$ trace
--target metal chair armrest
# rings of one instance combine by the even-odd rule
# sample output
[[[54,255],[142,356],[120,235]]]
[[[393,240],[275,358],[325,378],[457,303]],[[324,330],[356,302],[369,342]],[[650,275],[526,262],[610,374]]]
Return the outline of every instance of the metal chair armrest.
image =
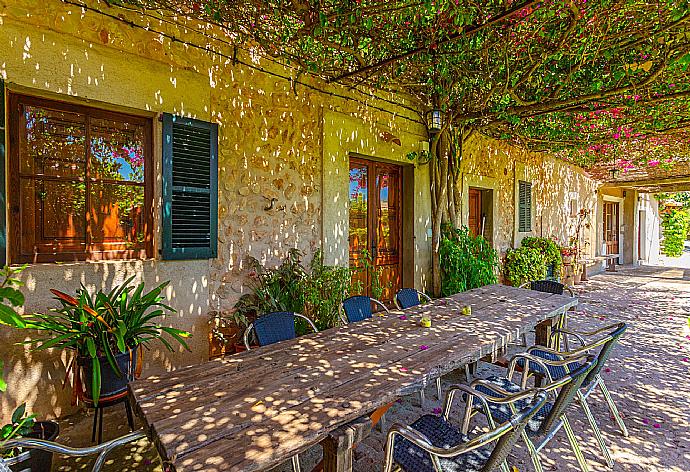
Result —
[[[559,330],[570,335],[579,336],[583,338],[594,336],[606,332],[610,332],[620,327],[624,323],[614,323],[599,328],[593,331],[579,331],[564,329]]]
[[[371,302],[372,302],[378,305],[384,309],[386,313],[389,313],[389,309],[380,301],[374,298],[372,298],[370,297]]]
[[[93,472],[98,472],[104,464],[107,456],[111,451],[118,447],[145,437],[147,437],[143,430],[139,430],[118,438],[93,446],[81,448],[75,448],[50,441],[28,438],[23,438],[8,441],[2,445],[4,449],[23,448],[30,448],[43,450],[64,455],[75,457],[82,457],[99,454],[92,469]]]
[[[571,298],[575,298],[576,296],[575,292],[573,287],[564,284],[564,290],[568,291],[569,294]]]
[[[532,351],[538,350],[565,358],[576,358],[581,357],[587,354],[592,348],[597,346],[586,346],[578,348],[573,350],[567,351],[562,351],[555,349],[543,346],[531,346],[525,351],[529,354],[532,354]]]
[[[309,324],[315,334],[319,332],[317,328],[311,319],[299,313],[294,313],[292,314],[296,317],[294,318],[300,318],[304,320]]]

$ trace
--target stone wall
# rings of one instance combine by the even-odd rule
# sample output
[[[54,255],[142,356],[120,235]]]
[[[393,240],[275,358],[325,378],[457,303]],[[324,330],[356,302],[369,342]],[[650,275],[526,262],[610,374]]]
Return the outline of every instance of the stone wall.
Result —
[[[83,282],[89,290],[107,289],[133,275],[150,286],[165,280],[172,280],[166,294],[178,312],[164,323],[192,331],[191,353],[154,350],[146,354],[145,375],[204,360],[207,354],[208,311],[229,309],[240,295],[248,290],[245,260],[248,254],[269,265],[277,263],[291,247],[302,250],[308,260],[317,248],[323,248],[328,263],[347,265],[348,205],[348,159],[352,154],[404,165],[410,170],[414,204],[406,211],[413,224],[413,245],[407,265],[412,268],[410,282],[420,289],[428,287],[430,260],[430,198],[428,165],[413,166],[405,156],[427,138],[425,128],[405,97],[386,95],[372,96],[332,85],[257,56],[255,51],[238,50],[236,57],[223,34],[204,24],[181,25],[90,0],[86,10],[54,0],[0,0],[0,74],[11,91],[82,103],[156,118],[163,111],[219,123],[219,258],[208,261],[122,261],[33,265],[25,272],[27,311],[44,311],[53,305],[48,288],[72,292]],[[590,206],[595,184],[578,169],[547,156],[531,153],[476,134],[466,146],[460,185],[489,187],[495,191],[493,241],[502,252],[520,241],[515,229],[515,187],[518,177],[534,181],[535,208],[532,234],[566,239],[569,221],[567,210],[571,193]],[[61,389],[69,354],[58,351],[35,353],[13,344],[27,339],[27,334],[0,328],[0,352],[9,386],[0,403],[3,418],[22,401],[43,418],[70,414],[69,391]],[[160,177],[155,181],[155,255],[160,244]],[[155,175],[160,176],[161,125],[154,119],[154,147]],[[137,27],[116,20],[119,16]]]

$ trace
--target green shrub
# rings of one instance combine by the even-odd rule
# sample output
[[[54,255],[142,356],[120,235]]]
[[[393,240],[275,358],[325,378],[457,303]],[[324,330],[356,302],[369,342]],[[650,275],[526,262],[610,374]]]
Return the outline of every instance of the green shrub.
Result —
[[[681,209],[672,209],[662,214],[662,225],[664,238],[662,246],[663,253],[667,256],[672,257],[678,257],[682,255],[684,248],[684,242],[687,236],[690,223],[690,216],[687,210]]]
[[[440,259],[442,282],[442,295],[446,296],[497,282],[498,256],[496,250],[492,248],[488,241],[481,236],[473,237],[465,226],[459,229],[455,229],[449,226],[444,226],[439,253]]]
[[[516,249],[509,249],[506,255],[506,261],[504,269],[506,279],[510,282],[510,284],[517,287],[525,282],[544,279],[546,275],[546,268],[545,257],[540,250],[529,247],[522,246]]]
[[[521,244],[522,246],[539,250],[544,256],[546,266],[554,265],[554,274],[559,274],[562,266],[562,260],[561,251],[559,245],[554,241],[552,239],[539,237],[527,237],[522,240]]]

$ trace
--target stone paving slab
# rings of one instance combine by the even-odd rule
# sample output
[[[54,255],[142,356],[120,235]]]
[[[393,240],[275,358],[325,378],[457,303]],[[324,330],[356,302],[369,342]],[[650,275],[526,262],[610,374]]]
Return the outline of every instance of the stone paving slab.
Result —
[[[624,268],[618,272],[598,275],[578,287],[580,306],[569,322],[573,329],[587,329],[618,321],[629,323],[629,329],[603,373],[613,397],[624,417],[630,433],[628,438],[622,437],[611,419],[603,398],[597,391],[590,398],[590,405],[599,422],[616,464],[614,471],[690,472],[690,345],[690,270],[665,267],[643,267],[635,269]],[[155,451],[143,440],[114,454],[105,471],[161,471]],[[435,398],[434,388],[430,387],[426,393],[427,403],[422,409],[416,397],[403,398],[385,415],[389,426],[393,421],[409,424],[422,414],[431,413],[441,404]],[[377,430],[355,450],[355,470],[359,472],[377,471],[382,469],[385,434]],[[580,407],[572,405],[569,416],[592,471],[607,471]],[[575,471],[579,470],[564,434],[560,432],[542,453],[545,470],[562,471]],[[90,438],[92,416],[79,415],[62,422],[63,432],[60,439],[73,445],[88,445]],[[112,438],[124,434],[127,430],[124,409],[116,406],[105,414],[104,438]],[[521,471],[534,470],[524,447],[518,444],[509,461]],[[53,470],[65,471],[88,470],[89,460],[56,460]],[[309,470],[321,458],[318,446],[300,456],[303,470]],[[476,376],[482,377],[501,372],[494,367],[481,363]],[[453,375],[444,378],[444,386],[464,382],[464,377]],[[289,463],[274,471],[291,471]]]

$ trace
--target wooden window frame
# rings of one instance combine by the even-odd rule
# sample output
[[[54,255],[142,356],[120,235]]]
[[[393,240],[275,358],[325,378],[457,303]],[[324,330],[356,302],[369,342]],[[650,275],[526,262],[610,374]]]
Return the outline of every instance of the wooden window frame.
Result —
[[[97,107],[15,93],[10,93],[8,102],[9,134],[8,171],[9,190],[8,194],[9,212],[8,238],[10,247],[9,262],[13,264],[24,263],[41,263],[75,261],[146,259],[153,256],[153,185],[154,181],[153,136],[153,119],[150,117],[106,110]],[[90,118],[126,121],[133,124],[142,125],[144,129],[144,233],[143,249],[103,249],[100,243],[90,242],[91,234],[87,218],[85,250],[81,251],[67,250],[63,252],[22,254],[21,249],[21,218],[22,212],[20,186],[20,134],[22,130],[22,118],[21,105],[26,105],[87,115],[86,138],[87,144],[89,139],[89,129],[88,122]],[[91,179],[91,181],[124,185],[121,181],[105,179]],[[89,179],[90,146],[87,145],[87,168],[84,179]],[[87,208],[89,208],[90,194],[85,195]]]

